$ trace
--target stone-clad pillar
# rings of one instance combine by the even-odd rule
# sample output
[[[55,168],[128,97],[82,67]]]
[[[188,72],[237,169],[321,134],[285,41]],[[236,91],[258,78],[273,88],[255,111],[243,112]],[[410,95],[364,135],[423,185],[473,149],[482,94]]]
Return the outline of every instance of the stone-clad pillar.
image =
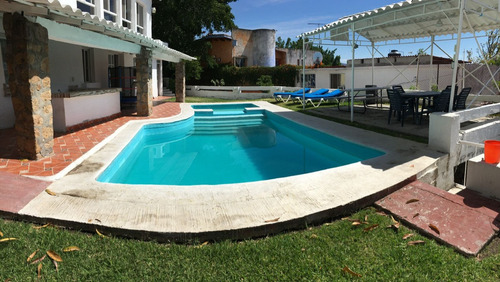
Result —
[[[152,97],[153,99],[152,82],[152,50],[148,49],[144,45],[141,49],[141,53],[137,55],[136,60],[136,71],[137,99],[137,114],[140,116],[148,116],[152,114],[153,108]]]
[[[176,102],[184,103],[185,101],[185,63],[184,61],[180,61],[180,62],[176,64],[175,75],[175,88]]]
[[[3,17],[3,24],[6,36],[6,58],[9,76],[9,83],[16,120],[15,129],[17,140],[17,146],[21,158],[34,159],[39,159],[49,156],[53,153],[53,112],[51,102],[51,84],[49,72],[48,31],[40,25],[29,21],[18,13],[13,14],[5,13]]]

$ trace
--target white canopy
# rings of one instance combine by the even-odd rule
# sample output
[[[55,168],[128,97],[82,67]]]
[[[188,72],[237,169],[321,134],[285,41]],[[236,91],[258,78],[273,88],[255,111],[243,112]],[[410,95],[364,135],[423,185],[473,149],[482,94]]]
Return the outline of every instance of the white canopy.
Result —
[[[335,45],[350,45],[352,49],[352,74],[351,89],[354,89],[354,65],[355,49],[361,45],[372,46],[379,45],[389,41],[409,39],[430,38],[433,45],[435,36],[448,35],[456,36],[456,43],[454,53],[452,85],[456,86],[459,53],[462,33],[471,33],[475,36],[476,32],[491,30],[500,28],[500,0],[407,0],[376,9],[347,16],[311,31],[303,33],[300,37],[306,38],[315,43],[324,44],[329,40]],[[449,109],[452,109],[455,87],[452,87]],[[351,121],[353,121],[353,96],[351,102]]]
[[[460,8],[461,0],[407,0],[372,10],[344,17],[338,20],[306,33],[302,35],[309,38],[323,34],[323,38],[335,41],[350,41],[349,31],[353,30],[371,42],[380,42],[394,40],[417,38],[428,38],[433,36],[457,34],[460,21]],[[500,28],[499,0],[464,0],[464,21],[463,32],[483,31]]]

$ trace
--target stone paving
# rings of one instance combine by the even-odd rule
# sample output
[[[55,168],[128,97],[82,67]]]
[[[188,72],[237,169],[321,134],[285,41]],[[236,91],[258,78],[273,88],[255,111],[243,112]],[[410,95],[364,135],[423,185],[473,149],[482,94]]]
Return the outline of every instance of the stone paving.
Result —
[[[4,129],[0,130],[0,171],[21,175],[38,176],[45,177],[55,175],[113,133],[120,127],[131,120],[150,119],[173,116],[180,113],[180,108],[178,103],[168,102],[155,106],[153,114],[148,117],[139,117],[135,115],[124,115],[117,118],[113,117],[108,120],[103,120],[99,123],[89,123],[88,127],[63,134],[56,134],[54,141],[54,153],[49,157],[38,160],[33,160],[21,159],[17,153],[15,133],[13,129]]]

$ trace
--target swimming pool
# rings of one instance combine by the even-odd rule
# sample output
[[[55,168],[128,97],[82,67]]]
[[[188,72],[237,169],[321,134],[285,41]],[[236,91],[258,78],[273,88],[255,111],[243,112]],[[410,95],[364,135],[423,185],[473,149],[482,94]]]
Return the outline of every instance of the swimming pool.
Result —
[[[145,125],[96,180],[102,182],[129,184],[186,185],[211,185],[250,182],[284,177],[312,172],[340,166],[380,156],[385,153],[332,136],[291,121],[274,113],[260,109],[252,103],[234,104],[194,105],[195,115],[187,119],[170,123]]]

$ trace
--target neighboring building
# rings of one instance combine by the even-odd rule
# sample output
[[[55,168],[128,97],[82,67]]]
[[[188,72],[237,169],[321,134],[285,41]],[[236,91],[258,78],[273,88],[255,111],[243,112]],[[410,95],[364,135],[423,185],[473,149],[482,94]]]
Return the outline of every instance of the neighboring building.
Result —
[[[227,64],[240,67],[253,66],[260,66],[271,67],[288,64],[289,65],[302,65],[302,50],[280,48],[276,48],[275,37],[275,30],[263,29],[254,30],[240,29],[233,29],[231,35],[221,34],[209,34],[202,39],[211,42],[212,47],[208,53],[214,57],[217,63],[222,64]],[[309,50],[306,54],[306,66],[313,66],[313,57],[314,51]]]
[[[120,92],[127,90],[129,95],[137,96],[137,114],[146,116],[152,114],[152,97],[161,95],[162,83],[162,61],[176,62],[179,69],[179,82],[183,81],[183,60],[193,60],[194,58],[169,48],[167,44],[151,38],[152,0],[13,0],[3,2],[0,6],[0,47],[1,51],[0,66],[0,102],[0,128],[16,128],[18,150],[22,158],[35,159],[43,158],[52,154],[54,130],[63,131],[76,124],[120,114]],[[119,79],[127,78],[131,85],[115,87],[117,73],[121,75]],[[122,69],[128,72],[110,72]]]
[[[406,88],[414,87],[423,90],[429,90],[432,85],[437,85],[438,89],[442,89],[451,84],[452,76],[451,59],[434,56],[432,67],[430,63],[431,56],[427,55],[420,56],[418,59],[414,56],[396,56],[398,55],[373,59],[373,69],[372,66],[372,58],[363,58],[354,60],[355,69],[355,79],[354,83],[355,87],[360,88],[371,85],[385,86],[399,84]],[[345,67],[335,68],[326,68],[306,69],[306,86],[310,87],[325,88],[347,88],[351,87],[351,60],[348,60]],[[297,79],[297,86],[301,86],[302,82],[301,74]],[[460,61],[461,65],[465,62]]]

